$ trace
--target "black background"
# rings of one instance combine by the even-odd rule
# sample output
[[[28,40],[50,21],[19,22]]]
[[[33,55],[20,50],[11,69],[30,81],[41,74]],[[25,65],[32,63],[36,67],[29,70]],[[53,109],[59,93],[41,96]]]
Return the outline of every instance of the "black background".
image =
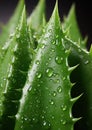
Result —
[[[75,3],[76,5],[76,12],[77,18],[81,33],[82,33],[82,34],[84,38],[87,34],[89,38],[88,39],[88,47],[91,44],[92,40],[92,5],[90,0],[83,0],[85,1],[79,0],[58,0],[59,2],[59,10],[61,19],[62,21],[63,16],[68,13],[70,6],[71,8],[72,3]],[[0,0],[0,22],[6,23],[12,14],[14,10],[15,6],[16,7],[18,0]],[[53,10],[55,3],[56,0],[46,0],[46,12],[47,20],[48,20]],[[32,12],[32,10],[36,5],[38,1],[39,0],[25,0],[26,4],[26,6],[28,14]]]

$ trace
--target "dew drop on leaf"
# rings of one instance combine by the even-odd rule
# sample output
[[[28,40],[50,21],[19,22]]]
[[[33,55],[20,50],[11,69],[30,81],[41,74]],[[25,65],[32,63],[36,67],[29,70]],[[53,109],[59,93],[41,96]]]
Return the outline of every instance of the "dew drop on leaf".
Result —
[[[61,122],[64,126],[66,123],[66,121],[61,119]]]
[[[32,118],[32,122],[36,124],[38,121],[38,119],[34,117]]]
[[[36,85],[39,87],[40,87],[40,84]]]
[[[61,81],[58,79],[56,79],[56,83],[59,83]]]
[[[28,90],[30,92],[32,88],[31,85]]]
[[[29,118],[24,118],[25,121],[29,120],[27,119]]]
[[[50,77],[53,75],[53,69],[52,68],[48,68],[46,71],[47,76]]]
[[[57,92],[60,93],[62,92],[62,89],[60,85],[57,89]]]
[[[41,48],[44,49],[45,47],[44,43],[43,45],[42,43]]]
[[[53,116],[50,118],[54,119],[56,117]]]
[[[52,106],[54,103],[54,101],[52,99],[49,101]]]
[[[39,80],[42,76],[42,74],[41,73],[37,73],[37,77]]]
[[[66,121],[63,121],[62,124],[65,125],[66,123]]]
[[[40,64],[39,60],[37,60],[36,63],[38,66]]]
[[[63,111],[66,111],[67,107],[68,106],[64,105],[66,106],[62,105],[61,108]]]
[[[60,36],[56,35],[56,39],[58,39],[58,37]]]
[[[67,77],[63,77],[63,82],[66,78]]]
[[[51,61],[51,57],[49,57],[49,61]]]
[[[55,52],[55,50],[53,49],[50,51]]]
[[[46,121],[44,121],[43,124],[43,126],[46,126]]]
[[[53,41],[52,44],[55,45],[55,41]]]
[[[58,55],[55,59],[55,60],[57,64],[61,64],[63,60],[63,58],[62,57],[58,57]]]
[[[58,94],[54,91],[52,94],[54,97]]]
[[[43,128],[44,129],[48,130],[50,127],[51,126],[50,123],[44,120],[42,124]]]
[[[46,64],[47,67],[48,63],[48,61]]]
[[[44,119],[44,115],[41,115],[41,118]]]
[[[52,29],[49,29],[48,32],[52,33]]]

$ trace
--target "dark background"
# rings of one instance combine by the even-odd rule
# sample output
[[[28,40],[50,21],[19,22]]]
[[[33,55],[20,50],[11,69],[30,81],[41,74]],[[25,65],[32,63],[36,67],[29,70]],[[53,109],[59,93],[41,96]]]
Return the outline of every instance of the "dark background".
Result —
[[[75,3],[76,5],[76,14],[77,18],[81,33],[82,33],[82,34],[84,38],[87,34],[89,38],[88,39],[88,45],[87,45],[89,49],[89,46],[92,42],[92,5],[90,0],[83,0],[85,1],[79,0],[59,0],[59,10],[61,19],[62,21],[63,16],[68,13],[70,6],[71,8],[72,3]],[[18,0],[0,0],[0,22],[6,23],[12,14],[14,10],[15,6],[16,7]],[[48,20],[53,10],[55,4],[55,0],[46,0],[46,10],[47,20]],[[25,0],[26,4],[26,6],[28,14],[32,12],[32,10],[36,5],[38,1],[39,0]]]

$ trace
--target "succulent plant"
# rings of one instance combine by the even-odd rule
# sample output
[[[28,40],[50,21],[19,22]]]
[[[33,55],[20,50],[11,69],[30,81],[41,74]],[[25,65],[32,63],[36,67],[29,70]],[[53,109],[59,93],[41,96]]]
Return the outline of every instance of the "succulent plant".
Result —
[[[2,28],[2,32],[0,36],[0,99],[0,130],[56,130],[92,130],[92,91],[92,79],[91,81],[92,73],[92,48],[87,52],[86,45],[87,41],[83,39],[80,33],[77,22],[75,12],[75,6],[73,5],[68,15],[61,24],[58,8],[58,1],[57,1],[53,12],[51,18],[47,23],[45,16],[45,0],[40,0],[37,6],[33,11],[31,15],[27,19],[25,5],[23,0],[20,0],[14,14],[6,26]]]

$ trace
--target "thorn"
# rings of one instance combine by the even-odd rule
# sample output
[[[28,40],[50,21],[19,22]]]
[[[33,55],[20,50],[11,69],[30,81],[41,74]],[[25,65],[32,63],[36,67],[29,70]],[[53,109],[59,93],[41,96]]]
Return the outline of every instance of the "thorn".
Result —
[[[20,101],[16,100],[11,100],[12,103],[18,103]]]
[[[71,120],[75,123],[83,118],[81,117],[77,118],[74,118]]]
[[[15,116],[8,116],[8,118],[13,119],[15,119]]]
[[[69,67],[68,70],[70,73],[74,70],[80,65],[78,64],[72,67]]]
[[[80,99],[81,96],[82,98],[83,93],[81,94],[80,95],[76,97],[71,99],[72,104],[73,104],[79,99]]]
[[[70,24],[64,31],[64,26],[63,29],[64,35],[67,37],[69,37],[69,34],[71,26]]]
[[[71,87],[74,87],[76,83],[76,82],[72,83],[71,82]]]

